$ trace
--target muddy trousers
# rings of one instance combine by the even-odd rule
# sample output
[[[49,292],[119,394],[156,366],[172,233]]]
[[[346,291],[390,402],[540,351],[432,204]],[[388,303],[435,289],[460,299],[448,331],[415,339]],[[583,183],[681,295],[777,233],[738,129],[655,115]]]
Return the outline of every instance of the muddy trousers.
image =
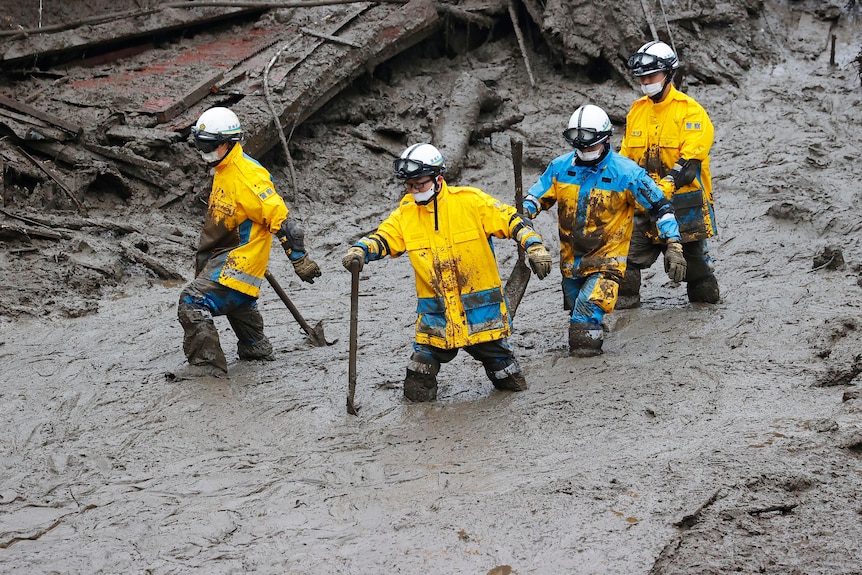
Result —
[[[651,267],[663,252],[665,247],[661,244],[655,244],[645,233],[645,224],[636,217],[627,260],[627,270],[620,286],[618,308],[623,309],[639,306],[640,300],[641,270]],[[687,266],[685,278],[689,302],[718,303],[720,296],[718,283],[714,275],[715,264],[709,254],[707,239],[683,243],[683,253]]]
[[[430,401],[436,399],[437,391],[436,377],[442,363],[447,363],[457,355],[459,348],[451,349],[443,349],[425,344],[413,343],[414,351],[408,363],[404,387],[404,396],[413,401]],[[489,379],[497,389],[511,391],[522,391],[528,388],[520,366],[515,358],[506,338],[467,346],[462,348],[475,359],[481,362]]]
[[[564,302],[564,309],[571,311],[569,330],[569,348],[571,353],[582,356],[598,355],[602,352],[603,336],[602,322],[605,315],[613,311],[617,300],[620,281],[614,275],[602,273],[594,273],[585,277],[573,278],[563,278],[562,287]]]
[[[214,316],[226,316],[238,339],[237,349],[240,359],[269,359],[272,355],[272,345],[264,334],[263,319],[257,308],[257,299],[207,279],[197,278],[187,285],[181,292],[178,304],[178,319],[184,330],[183,347],[185,355],[191,365],[211,364],[226,372],[227,368],[227,361],[221,347],[218,334],[213,320]]]

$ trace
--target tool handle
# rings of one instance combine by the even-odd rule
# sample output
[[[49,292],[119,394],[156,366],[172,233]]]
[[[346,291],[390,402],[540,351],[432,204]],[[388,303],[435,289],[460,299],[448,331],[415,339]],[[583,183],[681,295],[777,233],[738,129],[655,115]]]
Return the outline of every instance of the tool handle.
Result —
[[[517,213],[523,217],[523,193],[522,170],[523,142],[513,137],[510,141],[514,173],[515,191],[515,205]],[[525,259],[524,249],[518,244],[518,262],[523,263]]]
[[[305,321],[298,310],[274,277],[268,270],[265,273],[265,277],[296,320],[307,334],[312,335],[313,331],[312,327]]]
[[[359,262],[355,261],[350,263],[351,281],[350,317],[349,340],[349,356],[347,410],[349,414],[356,415],[356,410],[354,405],[357,371],[356,365],[357,361],[358,302],[359,282]]]

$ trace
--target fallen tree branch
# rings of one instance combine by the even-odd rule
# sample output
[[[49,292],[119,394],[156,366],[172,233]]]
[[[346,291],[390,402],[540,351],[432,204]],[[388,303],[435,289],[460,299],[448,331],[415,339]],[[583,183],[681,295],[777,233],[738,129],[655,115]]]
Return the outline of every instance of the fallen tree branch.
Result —
[[[508,7],[509,14],[523,59],[525,64],[526,70],[530,81],[531,87],[536,88],[536,83],[533,76],[522,32],[519,26],[517,14],[517,8],[515,4],[515,0],[509,0]]]

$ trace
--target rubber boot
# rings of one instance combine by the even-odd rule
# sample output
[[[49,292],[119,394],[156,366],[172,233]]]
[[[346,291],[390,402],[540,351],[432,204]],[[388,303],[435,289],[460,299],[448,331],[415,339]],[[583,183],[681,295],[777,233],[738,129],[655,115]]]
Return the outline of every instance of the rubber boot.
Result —
[[[508,359],[497,362],[491,364],[485,365],[485,370],[488,377],[496,389],[503,391],[512,391],[516,392],[528,389],[528,385],[517,361],[513,359]]]
[[[693,282],[688,282],[686,286],[689,301],[693,303],[704,303],[715,304],[719,302],[720,298],[719,286],[714,275],[711,274],[706,277]]]
[[[629,309],[639,307],[641,303],[640,299],[641,275],[641,270],[637,268],[628,267],[619,286],[618,296],[615,305],[615,309]]]
[[[432,374],[424,374],[408,369],[404,382],[404,394],[407,399],[414,402],[427,402],[436,400],[438,387],[436,376]]]
[[[239,360],[253,360],[274,361],[276,358],[271,343],[265,336],[263,339],[252,344],[248,344],[239,342],[237,348]]]
[[[603,335],[602,326],[591,323],[570,323],[569,332],[569,346],[571,354],[580,357],[589,357],[602,354]]]

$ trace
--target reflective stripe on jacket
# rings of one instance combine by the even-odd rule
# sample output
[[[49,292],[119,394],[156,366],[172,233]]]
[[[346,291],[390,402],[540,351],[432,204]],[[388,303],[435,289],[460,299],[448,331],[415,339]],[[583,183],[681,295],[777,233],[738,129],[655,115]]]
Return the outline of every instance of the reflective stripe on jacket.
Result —
[[[405,194],[399,205],[380,225],[376,232],[356,243],[365,247],[370,261],[389,255],[395,258],[406,251],[414,270],[417,298],[416,342],[446,349],[452,349],[499,339],[510,336],[510,325],[496,260],[492,237],[517,238],[524,248],[542,239],[526,225],[513,207],[502,203],[477,188],[448,186],[444,180],[436,199],[426,205],[417,205],[411,194]]]
[[[672,199],[684,242],[709,238],[716,234],[709,155],[714,138],[714,127],[704,108],[691,97],[679,91],[671,85],[668,93],[660,103],[653,103],[646,95],[633,103],[626,119],[626,128],[620,154],[632,159],[645,169],[662,188],[667,198]],[[700,160],[700,171],[692,182],[675,191],[672,184],[660,182],[679,159]]]
[[[633,226],[633,215],[636,208],[648,212],[652,222],[673,210],[660,190],[645,171],[630,160],[609,149],[604,157],[595,165],[575,165],[575,151],[559,156],[551,162],[539,180],[528,190],[528,198],[535,197],[540,208],[545,211],[557,203],[561,254],[560,261],[562,274],[566,278],[585,277],[596,272],[607,272],[622,278],[625,268]],[[679,238],[676,222],[669,218],[662,225],[663,238]]]
[[[202,274],[209,279],[253,297],[258,297],[272,246],[272,233],[276,232],[288,214],[284,201],[276,192],[269,172],[254,159],[244,154],[241,145],[237,143],[216,167],[208,203],[206,219],[200,237],[196,266],[196,277]]]

